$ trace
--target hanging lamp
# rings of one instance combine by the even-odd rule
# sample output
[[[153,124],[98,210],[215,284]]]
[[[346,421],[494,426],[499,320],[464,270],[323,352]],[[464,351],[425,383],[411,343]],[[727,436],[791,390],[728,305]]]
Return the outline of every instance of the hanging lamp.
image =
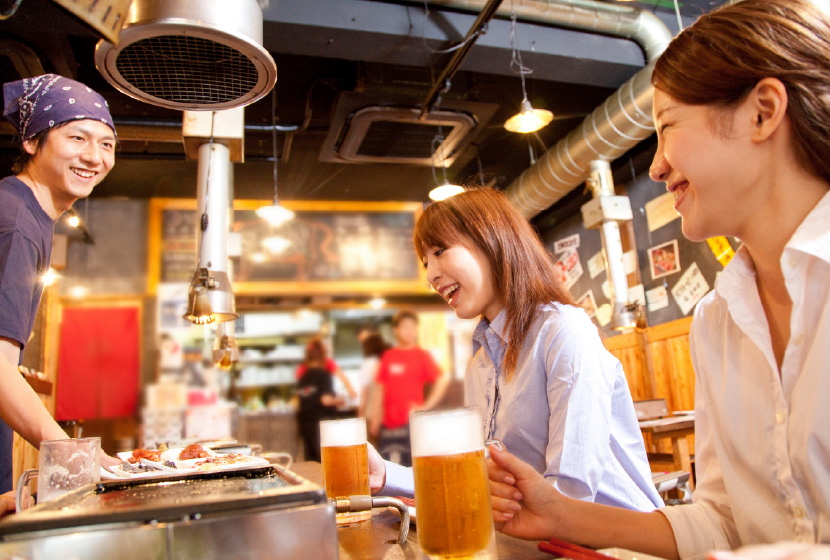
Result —
[[[271,205],[262,206],[256,210],[256,214],[274,227],[277,227],[294,218],[294,212],[281,205],[279,201],[278,190],[278,159],[276,121],[276,87],[272,91],[272,110],[271,114],[272,126],[273,171],[274,195],[273,201]]]
[[[530,74],[532,70],[523,66],[520,51],[517,47],[516,28],[516,13],[511,10],[511,44],[512,52],[511,67],[517,67],[521,82],[523,97],[520,107],[520,112],[508,119],[504,124],[505,129],[512,132],[525,133],[535,132],[546,126],[552,121],[554,116],[552,112],[544,109],[537,109],[533,108],[527,96],[525,80],[525,74]]]

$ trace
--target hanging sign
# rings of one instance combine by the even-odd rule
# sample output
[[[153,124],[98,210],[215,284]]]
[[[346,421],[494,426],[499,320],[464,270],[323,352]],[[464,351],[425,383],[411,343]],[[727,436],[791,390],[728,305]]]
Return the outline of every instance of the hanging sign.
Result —
[[[716,258],[724,268],[730,262],[734,255],[734,251],[726,237],[720,236],[718,237],[708,238],[707,242],[709,246]]]

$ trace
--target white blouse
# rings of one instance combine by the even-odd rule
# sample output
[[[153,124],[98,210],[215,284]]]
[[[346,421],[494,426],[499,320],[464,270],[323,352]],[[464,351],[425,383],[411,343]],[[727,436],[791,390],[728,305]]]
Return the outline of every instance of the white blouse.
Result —
[[[758,293],[754,267],[748,252],[742,247],[717,280],[715,289],[698,304],[690,335],[692,358],[696,374],[696,458],[698,482],[693,504],[661,509],[672,526],[681,558],[701,558],[706,551],[781,540],[830,543],[830,194],[826,195],[805,219],[782,251],[781,265],[792,302],[791,335],[779,373],[766,319]]]

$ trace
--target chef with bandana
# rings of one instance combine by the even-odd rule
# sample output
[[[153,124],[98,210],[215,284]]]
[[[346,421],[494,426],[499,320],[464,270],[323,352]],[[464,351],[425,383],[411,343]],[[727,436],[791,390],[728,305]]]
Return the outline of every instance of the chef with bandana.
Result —
[[[11,171],[16,174],[0,179],[0,492],[12,491],[12,443],[14,430],[35,447],[45,440],[64,439],[67,435],[54,420],[17,369],[27,341],[31,334],[43,289],[42,275],[49,269],[54,225],[59,218],[77,200],[88,196],[96,185],[104,179],[114,164],[116,133],[106,102],[102,96],[83,84],[56,74],[48,74],[3,84],[3,116],[16,127],[21,141],[21,152]],[[5,494],[0,501],[0,516],[7,509],[14,509],[14,499]],[[112,458],[102,456],[102,464],[111,464]]]

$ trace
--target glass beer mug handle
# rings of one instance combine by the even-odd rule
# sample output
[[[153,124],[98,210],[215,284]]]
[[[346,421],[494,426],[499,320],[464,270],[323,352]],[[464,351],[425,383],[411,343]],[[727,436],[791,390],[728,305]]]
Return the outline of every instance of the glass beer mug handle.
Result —
[[[277,464],[287,469],[290,468],[293,463],[293,459],[291,454],[286,452],[266,452],[259,456],[268,460],[270,464]]]
[[[276,460],[277,464],[279,464],[287,469],[290,468],[293,462],[293,459],[290,453],[284,452],[278,452],[273,454],[273,456]]]
[[[19,513],[32,505],[34,501],[28,488],[31,479],[38,477],[38,469],[30,469],[23,472],[20,477],[18,482],[16,494],[16,512]]]

